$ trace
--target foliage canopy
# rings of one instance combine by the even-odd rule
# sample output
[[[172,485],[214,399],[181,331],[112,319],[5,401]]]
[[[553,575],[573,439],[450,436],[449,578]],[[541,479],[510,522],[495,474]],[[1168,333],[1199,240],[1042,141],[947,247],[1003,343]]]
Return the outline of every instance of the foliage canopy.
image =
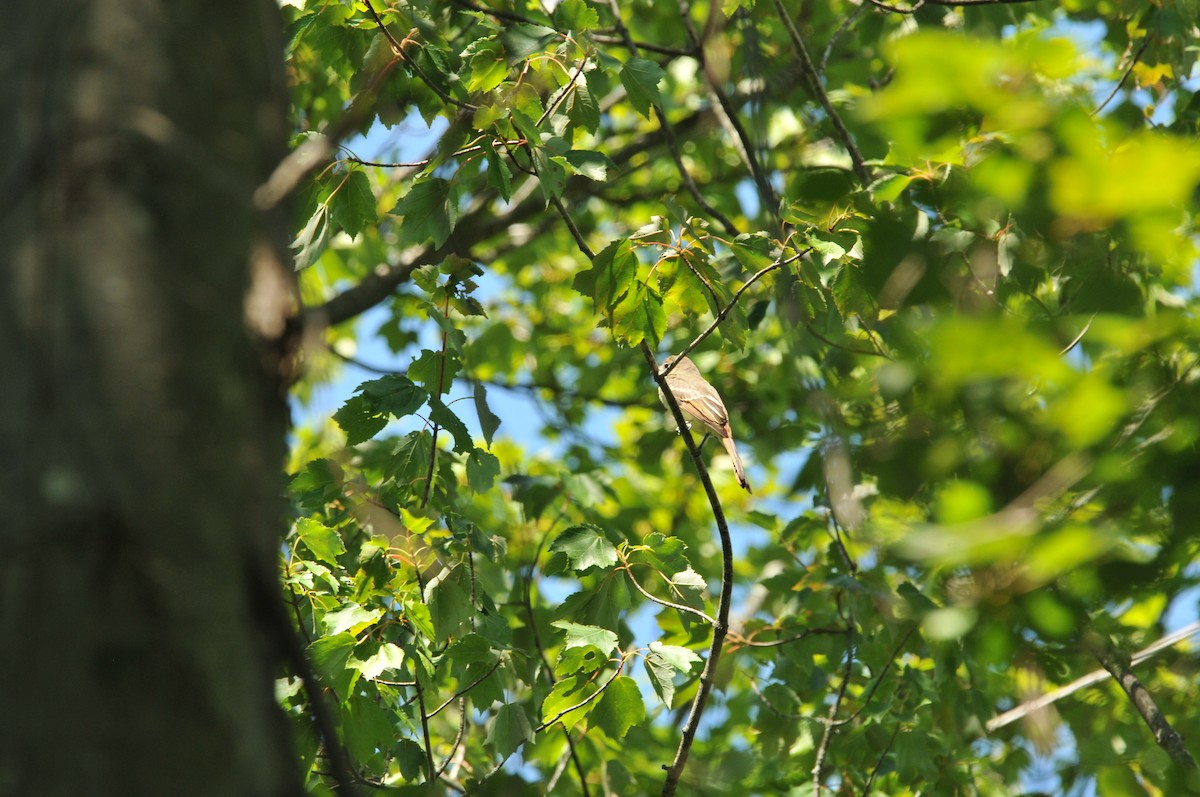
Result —
[[[323,747],[299,678],[280,681],[314,794],[327,792],[339,756],[356,780],[391,790],[438,779],[441,789],[474,794],[646,794],[680,790],[689,794],[1018,794],[1032,788],[1075,794],[1178,794],[1198,784],[1186,751],[1156,746],[1146,718],[1111,679],[1002,726],[1000,713],[1106,665],[1111,671],[1195,612],[1198,392],[1195,194],[1200,176],[1193,9],[1178,2],[945,0],[499,3],[286,1],[296,143],[329,145],[380,126],[402,130],[418,116],[441,132],[427,155],[405,165],[362,161],[347,148],[299,185],[294,246],[308,320],[323,327],[301,396],[353,351],[361,311],[386,308],[379,334],[405,368],[364,382],[326,426],[296,432],[292,527],[282,565],[287,596],[335,715],[344,757]],[[718,445],[705,445],[718,512],[658,403],[646,354],[676,353],[712,327],[691,358],[724,396],[756,493],[741,492]],[[1200,738],[1195,659],[1169,650],[1137,668],[1164,722],[1187,738]],[[498,418],[488,406],[499,389],[531,395],[540,414]],[[733,558],[714,516],[732,523]],[[711,669],[715,624],[722,656]]]

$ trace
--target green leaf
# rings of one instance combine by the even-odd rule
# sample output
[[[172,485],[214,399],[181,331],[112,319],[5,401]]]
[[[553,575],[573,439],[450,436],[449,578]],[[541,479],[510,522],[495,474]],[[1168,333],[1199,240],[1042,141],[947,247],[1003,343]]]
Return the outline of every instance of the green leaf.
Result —
[[[771,257],[770,250],[773,244],[768,236],[762,232],[754,234],[740,234],[731,245],[731,250],[738,261],[747,270],[756,272],[772,264],[775,259]]]
[[[503,45],[495,40],[487,40],[472,43],[463,54],[468,60],[469,72],[466,81],[466,89],[473,93],[483,93],[490,92],[502,83],[508,76],[509,66]]]
[[[439,644],[443,644],[469,626],[470,620],[474,613],[474,608],[471,604],[468,589],[462,584],[464,567],[457,567],[444,571],[426,585],[424,596],[429,612],[435,634],[434,638]]]
[[[330,199],[330,208],[335,222],[351,236],[357,236],[365,227],[376,225],[378,217],[375,197],[366,174],[360,168],[350,171]]]
[[[474,447],[469,456],[466,469],[468,482],[472,490],[478,493],[485,493],[491,489],[500,473],[500,462],[493,454]]]
[[[491,745],[502,758],[507,758],[525,743],[533,738],[533,731],[523,706],[516,704],[503,704],[491,722],[487,731],[486,742]]]
[[[551,157],[541,147],[535,147],[532,151],[535,168],[539,182],[539,186],[547,202],[562,196],[566,183],[566,170],[559,162],[561,158],[557,156]]]
[[[564,0],[554,8],[553,17],[556,26],[562,30],[581,32],[596,28],[599,24],[599,14],[583,0]]]
[[[487,171],[490,187],[496,190],[502,199],[507,202],[512,198],[512,178],[511,171],[501,155],[489,143],[483,144],[487,154]]]
[[[607,181],[608,169],[614,165],[607,156],[597,152],[582,150],[571,150],[563,156],[573,171],[594,181],[600,182]]]
[[[694,665],[702,661],[700,656],[690,649],[681,646],[665,645],[658,641],[654,641],[649,644],[649,650],[657,656],[660,661],[672,667],[679,672],[686,675],[690,673]]]
[[[474,388],[474,401],[483,436],[489,447],[492,445],[493,437],[501,422],[500,418],[493,413],[488,405],[485,385],[481,382],[476,382]]]
[[[474,445],[468,429],[461,419],[456,415],[438,398],[431,398],[429,402],[429,419],[443,429],[450,432],[453,440],[453,449],[456,453],[467,454],[474,450]]]
[[[642,283],[637,283],[637,288],[625,294],[613,309],[612,316],[612,325],[614,337],[626,345],[635,346],[644,340],[648,340],[652,348],[657,348],[666,330],[667,321],[662,297],[654,290]]]
[[[592,645],[598,648],[606,655],[610,655],[616,650],[618,643],[618,636],[611,631],[593,626],[582,625],[562,620],[551,622],[552,626],[562,629],[566,634],[565,647],[570,648],[578,646]]]
[[[666,706],[671,708],[675,690],[674,679],[677,669],[661,655],[652,650],[644,659],[647,673],[652,687]]]
[[[333,565],[337,565],[337,557],[346,552],[341,538],[335,529],[330,528],[312,518],[300,518],[296,525],[298,537],[315,557],[320,561]]]
[[[577,79],[564,104],[567,116],[571,123],[591,133],[596,133],[600,123],[600,113],[599,106],[590,88],[586,76],[581,79]]]
[[[671,577],[671,583],[683,589],[690,589],[698,591],[703,591],[706,587],[706,581],[697,573],[689,567],[686,569],[676,573]]]
[[[326,635],[332,636],[345,632],[357,634],[383,616],[384,612],[382,608],[368,610],[355,603],[351,602],[344,605],[339,609],[326,613],[321,620]]]
[[[608,568],[616,564],[618,560],[616,548],[606,539],[600,529],[589,524],[571,526],[561,533],[550,546],[551,551],[565,554],[576,572],[581,573],[593,567]]]
[[[334,421],[347,435],[347,445],[356,445],[372,438],[388,424],[388,415],[379,412],[375,406],[362,394],[350,397],[333,415]]]
[[[359,676],[357,671],[347,667],[351,654],[357,643],[355,636],[349,633],[341,633],[336,635],[323,637],[315,641],[308,649],[309,656],[317,673],[337,690],[339,698],[343,700],[348,698],[349,689]]]
[[[636,275],[637,261],[631,242],[627,239],[620,239],[606,246],[593,260],[592,268],[577,275],[573,282],[573,288],[593,300],[597,310],[608,311],[628,291]]]
[[[630,103],[644,117],[649,118],[650,106],[662,103],[658,85],[665,75],[664,71],[655,63],[645,59],[635,57],[629,59],[620,70],[619,77],[626,90]]]
[[[436,177],[425,177],[418,180],[404,197],[400,199],[393,210],[394,214],[401,216],[401,236],[404,241],[417,244],[431,240],[436,247],[440,247],[445,243],[457,222],[458,208],[450,183],[444,179]]]
[[[580,672],[595,674],[609,662],[609,658],[598,648],[592,645],[586,645],[581,647],[566,648],[561,651],[555,666],[555,672],[559,675],[573,675]]]
[[[539,25],[534,25],[523,23],[518,23],[505,27],[499,38],[504,46],[510,64],[514,64],[537,52],[541,52],[552,41],[560,36],[554,29]]]
[[[426,395],[406,377],[401,375],[387,375],[378,379],[362,383],[356,388],[356,392],[363,394],[377,410],[396,418],[402,418],[415,412],[426,400]]]
[[[451,388],[454,380],[462,370],[461,356],[456,351],[436,352],[424,348],[415,360],[410,363],[406,373],[409,378],[424,387],[430,395],[447,393]]]
[[[376,650],[364,660],[350,660],[350,666],[358,670],[365,679],[374,680],[387,670],[397,674],[402,671],[404,660],[403,649],[398,645],[388,642],[380,643]]]
[[[366,762],[378,757],[381,751],[390,749],[395,737],[395,728],[393,724],[393,713],[383,706],[379,701],[368,696],[356,696],[349,704],[350,711],[343,724],[346,749],[356,762]]]
[[[555,719],[568,729],[587,716],[595,705],[595,701],[591,700],[578,708],[568,711],[594,695],[599,688],[591,677],[571,675],[558,680],[542,703],[541,720],[545,723]],[[568,712],[561,717],[557,716],[564,711]]]
[[[346,433],[348,445],[355,445],[371,438],[385,427],[390,417],[400,418],[411,414],[425,402],[427,396],[405,376],[389,375],[376,380],[362,383],[356,389],[356,395],[351,397],[332,417]]]
[[[617,628],[625,611],[632,605],[627,582],[621,578],[604,578],[594,588],[574,593],[563,600],[556,613],[557,617],[604,628]]]
[[[589,713],[589,723],[598,727],[612,740],[621,740],[632,726],[641,724],[645,719],[645,707],[639,689],[633,679],[625,676],[618,676],[605,686],[603,693],[594,709]]]

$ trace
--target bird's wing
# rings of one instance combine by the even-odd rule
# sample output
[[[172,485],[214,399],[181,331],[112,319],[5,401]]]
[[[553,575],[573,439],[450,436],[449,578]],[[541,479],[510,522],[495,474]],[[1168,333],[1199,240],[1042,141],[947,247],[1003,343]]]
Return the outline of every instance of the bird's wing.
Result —
[[[672,381],[669,386],[684,411],[707,426],[720,436],[724,437],[729,435],[728,414],[719,396],[714,389],[707,385],[702,388],[695,388],[687,384],[682,384]]]

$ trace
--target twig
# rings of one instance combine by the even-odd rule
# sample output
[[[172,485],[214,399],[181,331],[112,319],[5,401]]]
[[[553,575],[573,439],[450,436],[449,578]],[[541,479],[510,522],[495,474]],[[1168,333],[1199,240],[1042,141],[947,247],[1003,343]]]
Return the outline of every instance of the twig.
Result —
[[[798,634],[786,638],[762,642],[731,632],[731,645],[762,648],[777,647],[799,641],[814,635],[844,635],[848,633],[847,628],[828,628],[823,627],[807,629]]]
[[[665,607],[692,614],[704,620],[707,624],[715,626],[717,621],[703,611],[686,605],[676,603],[656,597],[643,588],[633,575],[629,562],[624,562],[624,569],[630,581],[634,586],[636,590],[649,600]]]
[[[733,582],[733,550],[728,526],[723,509],[701,455],[677,401],[648,344],[643,339],[640,349],[679,428],[680,434],[689,451],[710,503],[717,526],[722,548],[722,576],[718,610],[709,652],[674,759],[666,769],[667,775],[662,791],[663,797],[670,797],[675,794],[716,675],[716,670],[729,627],[729,615]]]
[[[1098,669],[1060,688],[1051,691],[988,720],[985,726],[987,732],[992,733],[1023,718],[1029,714],[1044,708],[1080,690],[1100,682],[1111,676],[1106,669]],[[1163,651],[1195,635],[1200,632],[1200,620],[1161,638],[1152,644],[1135,653],[1131,658],[1131,664],[1136,666]]]
[[[623,653],[620,661],[614,673],[597,691],[575,704],[560,711],[552,717],[544,721],[534,729],[534,733],[538,733],[555,724],[563,717],[570,713],[587,705],[603,693],[623,671],[628,655]]]
[[[1131,61],[1119,80],[1110,93],[1088,116],[1094,117],[1108,105],[1113,100],[1123,87],[1128,79],[1134,68],[1147,48],[1152,38],[1148,33],[1144,38],[1140,47],[1134,55]]]
[[[529,564],[524,583],[522,601],[526,614],[535,648],[542,663],[547,680],[552,684],[556,682],[551,665],[546,656],[532,607],[531,592],[534,571],[550,532],[558,522],[557,518],[548,528],[540,541],[537,549]],[[589,797],[589,791],[586,780],[586,773],[576,750],[575,744],[568,729],[564,727],[562,731],[567,744],[572,762],[578,776],[583,797]]]
[[[872,785],[891,749],[897,737],[901,727],[901,723],[897,721],[887,744],[877,760],[875,765],[862,790],[862,794],[870,794]]]
[[[678,356],[680,359],[689,353],[714,331],[730,312],[745,291],[762,276],[771,271],[790,264],[812,251],[810,247],[789,258],[777,261],[763,268],[750,277],[735,293],[728,304],[719,311],[710,325],[680,352]],[[678,358],[669,366],[663,369],[664,376],[672,371],[679,360]]]
[[[814,793],[818,797],[821,792],[821,780],[824,768],[824,763],[835,729],[840,724],[836,722],[836,716],[839,710],[851,679],[856,650],[853,634],[853,624],[851,620],[843,616],[849,630],[845,664],[842,679],[834,700],[830,706],[824,723],[825,727],[816,752],[814,765],[812,770]]]
[[[891,654],[883,668],[862,698],[860,707],[848,717],[834,722],[835,725],[845,725],[857,718],[866,708],[874,694],[882,683],[890,669],[909,639],[916,630],[916,626],[912,626],[905,634]]]
[[[1151,694],[1132,671],[1130,659],[1121,653],[1106,639],[1090,634],[1083,644],[1120,685],[1129,698],[1135,709],[1152,732],[1156,742],[1178,765],[1194,772],[1200,769],[1186,746],[1183,739],[1162,714]]]
[[[743,163],[751,173],[757,187],[761,204],[771,217],[778,220],[779,204],[774,188],[758,160],[756,150],[711,65],[705,52],[702,39],[692,22],[689,0],[678,0],[680,15],[702,70],[710,100],[710,106],[733,143],[734,147]],[[720,12],[715,3],[710,8],[709,24],[706,30],[706,36],[710,33]]]
[[[838,28],[831,36],[822,55],[818,70],[819,74],[823,75],[825,71],[834,46],[841,37],[865,10],[866,5],[859,5],[842,23]]]
[[[460,717],[459,730],[451,749],[438,769],[438,779],[442,778],[452,762],[458,755],[460,747],[466,735],[467,724],[466,697],[460,698]]]
[[[887,11],[904,15],[910,15],[920,10],[925,4],[925,0],[918,0],[910,6],[906,8],[892,5],[886,3],[881,0],[868,0],[873,5]]]
[[[489,677],[496,671],[503,661],[503,657],[497,657],[497,661],[481,676],[467,686],[462,688],[449,698],[445,702],[428,714],[429,718],[432,718],[445,709],[448,705],[469,693],[473,688],[481,683]]]
[[[684,164],[677,140],[662,107],[658,104],[652,105],[668,148],[676,165],[678,171],[687,189],[702,210],[720,223],[731,237],[740,233],[734,224],[707,201],[704,197]],[[613,15],[617,31],[625,43],[627,48],[636,57],[638,53],[637,46],[622,20],[619,0],[609,0],[609,5]]]
[[[1059,352],[1059,356],[1067,355],[1083,338],[1089,330],[1095,318],[1095,312],[1072,341]]]
[[[397,41],[388,29],[370,0],[364,0],[366,8],[385,36],[394,55],[405,63],[429,89],[433,91],[442,101],[464,110],[475,110],[477,106],[455,99],[449,95],[428,76],[405,50],[402,42]]]
[[[784,23],[799,61],[802,70],[814,94],[825,111],[850,156],[854,170],[861,184],[865,188],[871,184],[872,178],[860,151],[827,95],[822,84],[820,75],[817,71],[802,39],[791,18],[781,0],[773,0],[778,15]]]

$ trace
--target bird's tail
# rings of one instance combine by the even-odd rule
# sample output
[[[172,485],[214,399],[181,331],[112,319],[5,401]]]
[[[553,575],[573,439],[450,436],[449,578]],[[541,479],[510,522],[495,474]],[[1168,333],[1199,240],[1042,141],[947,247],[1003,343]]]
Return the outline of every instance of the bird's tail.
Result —
[[[723,444],[732,461],[736,477],[739,483],[747,492],[753,494],[746,477],[744,465],[738,452],[732,436],[721,438]]]

